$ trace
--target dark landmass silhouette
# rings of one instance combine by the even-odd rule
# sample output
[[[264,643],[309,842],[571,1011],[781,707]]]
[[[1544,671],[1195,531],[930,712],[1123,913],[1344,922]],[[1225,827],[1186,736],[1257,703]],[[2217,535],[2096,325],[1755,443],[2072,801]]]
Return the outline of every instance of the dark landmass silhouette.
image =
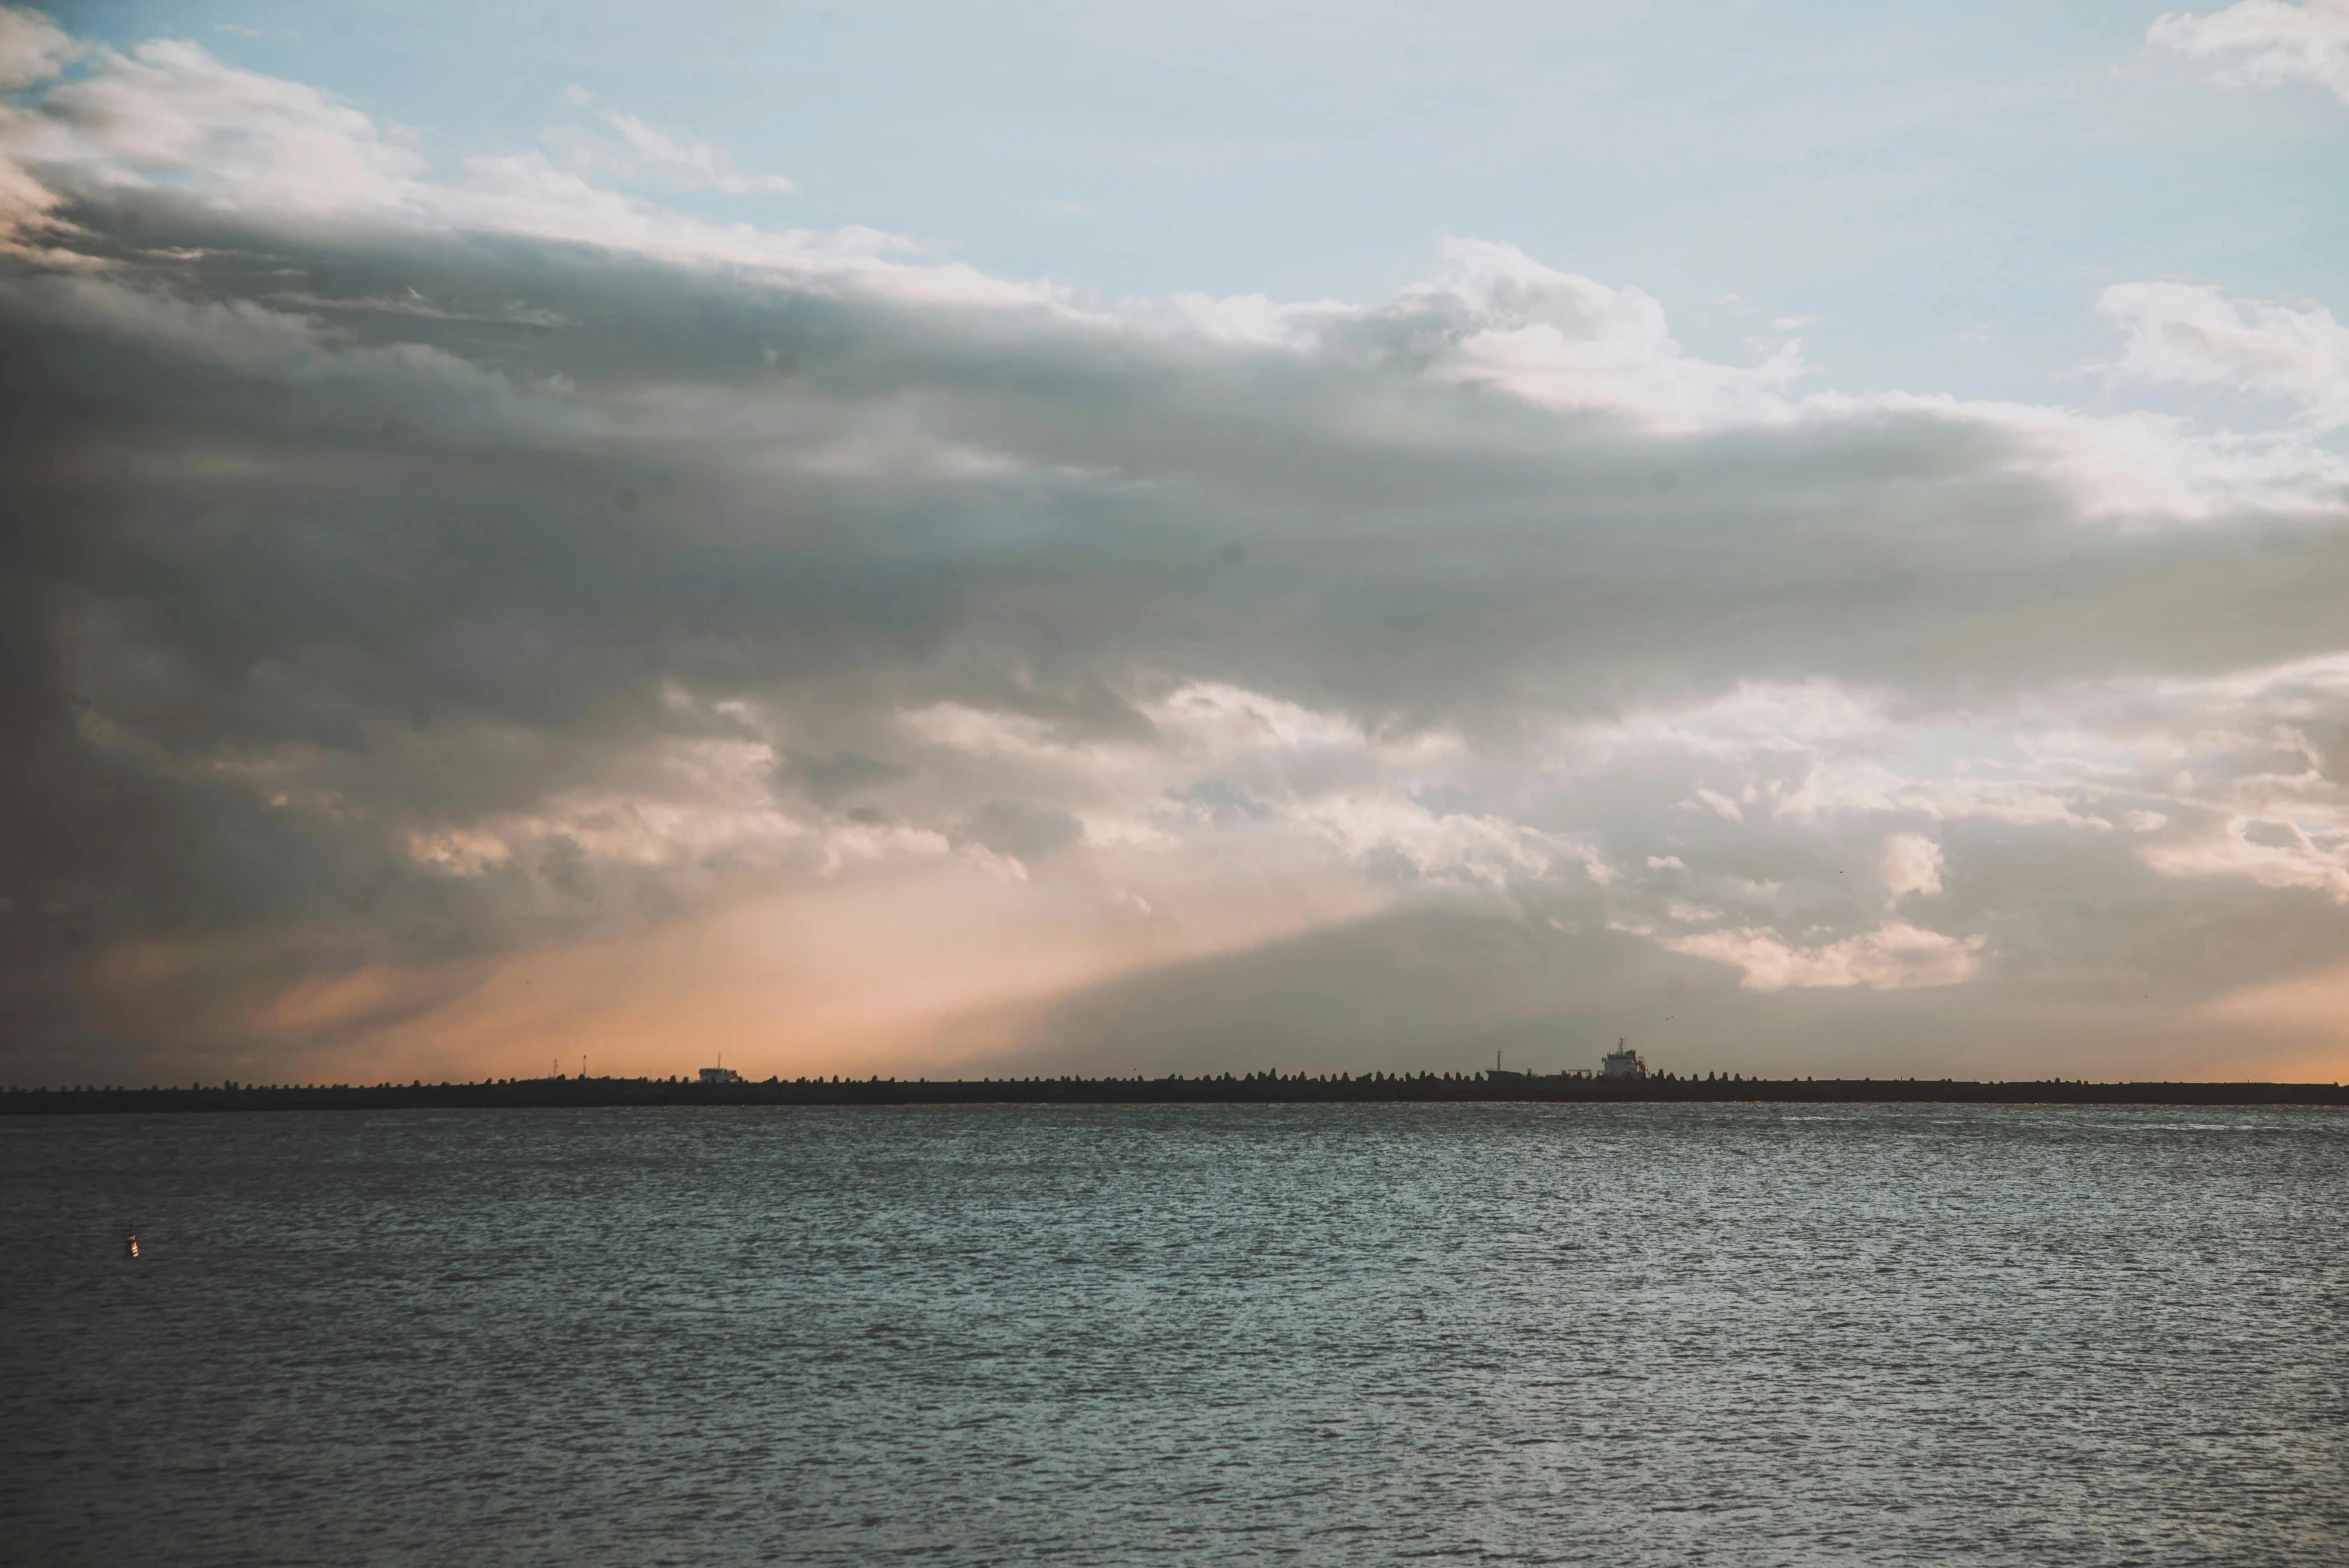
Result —
[[[1635,1102],[1924,1103],[2190,1106],[2349,1106],[2349,1087],[2324,1083],[2011,1081],[1987,1082],[1944,1079],[1769,1079],[1657,1075],[1627,1079],[1510,1073],[1292,1074],[1267,1071],[1238,1075],[1090,1078],[1068,1076],[966,1080],[801,1078],[713,1083],[683,1078],[558,1077],[458,1083],[260,1086],[237,1083],[160,1088],[73,1087],[0,1090],[0,1115],[247,1111],[640,1107],[891,1106],[1009,1104],[1225,1104],[1442,1102],[1611,1103]]]

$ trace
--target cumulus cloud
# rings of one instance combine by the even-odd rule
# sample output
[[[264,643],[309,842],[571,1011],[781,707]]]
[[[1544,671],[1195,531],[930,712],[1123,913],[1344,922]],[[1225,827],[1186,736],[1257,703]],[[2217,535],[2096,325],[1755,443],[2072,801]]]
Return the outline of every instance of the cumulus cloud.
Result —
[[[1960,940],[1898,921],[1835,942],[1814,947],[1793,946],[1771,932],[1745,928],[1668,937],[1664,943],[1675,951],[1733,965],[1742,971],[1744,986],[1764,992],[1789,988],[1841,988],[1862,986],[1883,991],[1955,985],[1973,977],[1981,966],[1977,955],[1986,938],[1978,935]]]
[[[161,174],[197,173],[216,200],[259,209],[305,213],[359,211],[391,205],[421,177],[424,160],[361,113],[312,87],[231,68],[194,43],[167,40],[143,44],[129,55],[95,51],[96,68],[47,92],[38,117],[23,125],[22,155],[52,175],[101,187],[144,183]]]
[[[1889,836],[1885,843],[1882,865],[1882,876],[1887,892],[1895,899],[1912,894],[1933,894],[1941,892],[1944,863],[1938,844],[1922,834],[1905,833]]]
[[[2098,306],[2124,329],[2123,354],[2114,367],[2119,374],[2150,382],[2225,387],[2298,404],[2309,423],[2328,429],[2349,426],[2349,330],[2325,307],[2231,300],[2209,288],[2173,283],[2138,283],[2108,287]]]
[[[45,15],[21,9],[0,9],[0,90],[12,90],[53,79],[77,51],[72,38]]]
[[[1417,332],[1444,344],[1428,368],[1435,378],[1500,387],[1548,407],[1615,414],[1647,428],[1668,432],[1773,421],[1789,416],[1784,390],[1805,372],[1798,341],[1787,339],[1756,367],[1723,366],[1685,355],[1670,335],[1661,303],[1637,288],[1617,288],[1543,266],[1513,246],[1457,239],[1444,245],[1447,269],[1437,280],[1405,290],[1392,313]]]
[[[2320,85],[2349,104],[2349,0],[2242,0],[2210,14],[2166,13],[2152,23],[2146,39],[2151,47],[2210,65],[2215,79],[2226,85],[2268,87],[2300,80]]]
[[[2337,606],[2349,555],[2338,323],[2324,310],[2149,283],[2110,290],[2115,388],[2220,387],[2242,393],[2240,422],[1827,388],[1790,338],[1729,364],[1684,349],[1660,300],[1481,240],[1450,241],[1430,278],[1383,301],[1109,300],[937,261],[897,237],[686,216],[606,182],[641,177],[753,194],[714,148],[621,125],[602,153],[490,148],[443,175],[353,107],[168,41],[116,53],[9,12],[22,93],[0,126],[14,248],[0,269],[1,462],[16,516],[0,549],[0,812],[0,987],[12,1074],[537,1067],[543,1039],[587,1037],[611,1064],[673,1071],[679,1028],[778,1070],[858,1070],[1030,1051],[1093,1064],[1235,1061],[1269,1042],[1337,1064],[1369,1039],[1401,1060],[1691,1020],[1798,1058],[1865,1018],[1919,1053],[2080,1036],[2078,1002],[2153,976],[2183,1017],[2207,998],[2333,961],[2349,928],[2349,695]]]

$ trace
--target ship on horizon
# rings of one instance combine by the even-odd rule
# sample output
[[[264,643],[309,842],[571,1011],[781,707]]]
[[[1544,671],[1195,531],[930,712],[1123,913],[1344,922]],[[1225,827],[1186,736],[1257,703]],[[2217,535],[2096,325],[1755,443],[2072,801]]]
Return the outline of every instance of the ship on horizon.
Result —
[[[1494,1081],[1532,1081],[1547,1077],[1561,1080],[1598,1078],[1612,1080],[1646,1079],[1649,1075],[1649,1069],[1642,1056],[1619,1036],[1616,1050],[1603,1056],[1599,1069],[1562,1069],[1552,1074],[1507,1069],[1502,1066],[1500,1057],[1497,1053],[1494,1066],[1487,1075]]]
[[[1648,1066],[1638,1052],[1628,1047],[1624,1039],[1619,1037],[1617,1050],[1606,1055],[1602,1060],[1600,1076],[1607,1079],[1645,1079],[1648,1075]]]

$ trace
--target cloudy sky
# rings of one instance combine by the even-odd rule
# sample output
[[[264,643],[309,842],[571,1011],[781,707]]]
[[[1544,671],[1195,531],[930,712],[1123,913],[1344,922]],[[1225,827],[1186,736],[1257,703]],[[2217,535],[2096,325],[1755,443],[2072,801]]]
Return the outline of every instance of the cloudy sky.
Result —
[[[2349,1076],[2349,324],[2349,0],[2158,6],[1103,4],[516,7],[125,0],[0,17],[0,1081],[161,1082],[688,1071],[716,1059],[758,1074],[1585,1066],[1620,1034],[1678,1070],[1880,1075]]]

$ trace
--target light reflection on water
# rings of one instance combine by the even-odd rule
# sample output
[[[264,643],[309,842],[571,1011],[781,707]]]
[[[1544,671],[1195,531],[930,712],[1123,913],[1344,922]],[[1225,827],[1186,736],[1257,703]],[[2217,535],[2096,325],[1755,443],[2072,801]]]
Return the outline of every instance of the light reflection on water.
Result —
[[[1566,1561],[1614,1564],[2349,1562],[2349,1117],[2336,1112],[1882,1107],[1329,1105],[1284,1107],[430,1112],[28,1119],[0,1124],[0,1542],[38,1563],[792,1563]]]

